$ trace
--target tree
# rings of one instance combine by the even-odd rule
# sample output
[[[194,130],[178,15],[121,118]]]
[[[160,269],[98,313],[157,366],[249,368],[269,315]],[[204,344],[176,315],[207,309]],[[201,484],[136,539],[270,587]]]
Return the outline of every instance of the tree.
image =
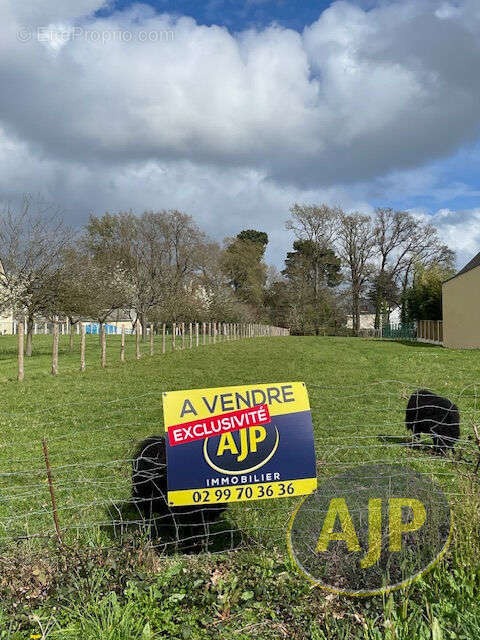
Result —
[[[64,257],[73,240],[73,232],[61,221],[59,209],[50,204],[25,196],[18,209],[6,207],[0,219],[0,305],[1,309],[11,309],[18,318],[26,316],[26,355],[31,356],[35,315],[49,317],[52,309],[56,304]]]
[[[347,275],[350,287],[352,322],[353,331],[357,335],[360,328],[360,302],[373,270],[371,261],[374,255],[375,243],[375,238],[370,217],[357,213],[349,215],[343,214],[340,218],[337,245],[341,257],[347,268]]]
[[[379,264],[377,275],[381,280],[385,278],[385,272],[389,271],[391,279],[395,280],[403,268],[408,255],[414,250],[417,242],[418,223],[410,214],[404,211],[396,211],[390,208],[376,208],[374,218],[374,229],[376,250],[379,256]],[[378,330],[380,326],[382,304],[384,302],[380,296],[381,290],[377,289],[378,294],[374,301],[375,307],[375,326]]]
[[[286,279],[278,279],[268,284],[265,294],[265,303],[270,323],[277,326],[289,326],[290,311],[292,304],[292,297],[289,284]]]
[[[288,252],[285,262],[285,268],[282,272],[282,274],[293,279],[300,277],[309,282],[312,288],[314,297],[323,286],[334,287],[340,283],[341,279],[340,273],[341,261],[335,254],[334,250],[311,240],[296,240],[293,244],[294,252]]]
[[[382,273],[378,273],[373,277],[370,289],[367,297],[375,304],[381,299],[381,311],[384,323],[388,323],[390,314],[393,309],[399,305],[401,298],[401,293],[393,276],[389,271],[385,271]]]
[[[222,270],[239,301],[252,306],[261,317],[263,307],[263,302],[267,270],[263,257],[265,249],[264,233],[251,230],[239,233],[236,238],[228,240],[221,259],[221,266]]]
[[[176,210],[156,212],[146,212],[139,217],[132,213],[106,214],[100,218],[91,217],[87,229],[87,245],[97,261],[112,265],[111,269],[123,274],[126,289],[129,293],[126,306],[135,313],[134,322],[140,322],[144,340],[148,321],[161,315],[176,320],[191,308],[191,293],[193,280],[198,272],[201,253],[205,243],[205,236],[194,223],[191,217]]]
[[[443,282],[454,274],[454,270],[438,263],[427,267],[421,264],[416,266],[413,282],[412,286],[407,290],[406,297],[409,318],[416,320],[442,320],[442,286]]]
[[[258,244],[263,247],[263,253],[268,243],[268,236],[266,232],[250,229],[241,231],[236,237],[241,241],[245,240],[253,242]]]
[[[295,313],[296,322],[303,327],[303,333],[312,331],[316,335],[320,334],[320,329],[327,323],[330,316],[331,304],[331,294],[327,293],[327,289],[335,287],[341,282],[340,272],[341,262],[332,249],[323,244],[310,239],[294,240],[293,247],[294,251],[288,252],[285,262],[285,268],[282,272],[289,284]],[[299,323],[300,316],[304,319]]]
[[[336,236],[338,219],[341,214],[340,208],[326,205],[304,205],[295,204],[290,208],[291,219],[287,221],[286,228],[292,231],[296,237],[293,246],[294,251],[287,253],[283,274],[289,283],[292,302],[289,319],[294,323],[296,331],[308,333],[312,332],[318,335],[322,328],[332,320],[332,311],[335,307],[334,297],[329,289],[336,287],[341,281],[340,269],[341,263],[335,252],[333,242]]]
[[[300,205],[295,203],[290,209],[291,219],[287,221],[286,228],[293,231],[297,239],[305,239],[324,246],[331,246],[337,234],[338,221],[342,214],[340,207],[331,207],[325,204],[319,205]]]
[[[437,265],[448,271],[453,271],[455,263],[455,252],[442,243],[438,235],[438,230],[431,225],[419,223],[415,246],[406,257],[401,274],[401,316],[402,322],[408,322],[407,290],[411,283],[411,279],[415,271],[415,267],[422,265],[426,268]]]
[[[247,315],[249,320],[252,314],[244,314],[246,306],[237,299],[225,274],[222,267],[223,252],[220,246],[214,242],[207,242],[204,247],[199,266],[199,274],[197,278],[194,296],[198,306],[197,318],[205,320],[215,320],[219,318],[229,321],[243,321]]]
[[[76,324],[80,319],[85,318],[95,320],[101,327],[115,311],[126,307],[131,295],[123,267],[119,266],[117,262],[105,254],[96,254],[88,250],[82,240],[77,249],[71,249],[67,254],[59,283],[59,287],[53,307],[53,315],[68,317],[72,325]]]

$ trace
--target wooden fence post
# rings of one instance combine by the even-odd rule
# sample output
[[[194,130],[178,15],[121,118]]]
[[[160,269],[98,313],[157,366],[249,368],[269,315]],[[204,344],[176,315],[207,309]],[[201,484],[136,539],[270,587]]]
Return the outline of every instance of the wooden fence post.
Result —
[[[150,356],[153,356],[154,354],[154,328],[153,324],[150,324]]]
[[[106,368],[106,336],[105,325],[106,324],[102,323],[101,330],[101,364],[102,368]]]
[[[165,354],[166,350],[166,326],[164,322],[162,325],[162,353]]]
[[[69,322],[67,326],[67,329],[69,337],[69,352],[72,352],[73,350],[73,327],[71,323]]]
[[[176,335],[176,325],[175,321],[172,325],[172,351],[175,351],[176,345],[175,341]]]
[[[136,359],[140,361],[140,324],[137,319],[136,326]]]
[[[53,323],[53,330],[52,353],[52,364],[51,375],[58,375],[58,357],[59,335],[59,331],[58,322],[56,319]]]
[[[86,367],[85,358],[85,340],[86,342],[85,333],[85,326],[82,322],[81,328],[80,349],[80,369],[82,372],[85,371]]]
[[[47,443],[45,439],[43,439],[42,444],[46,468],[52,507],[52,511],[55,529],[60,544],[62,541],[59,525],[57,508],[56,504],[53,481],[49,459]]]
[[[123,362],[125,361],[125,327],[123,326],[122,325],[121,334],[120,356],[120,361]]]
[[[21,321],[18,326],[18,371],[17,380],[21,382],[24,380],[24,325]]]

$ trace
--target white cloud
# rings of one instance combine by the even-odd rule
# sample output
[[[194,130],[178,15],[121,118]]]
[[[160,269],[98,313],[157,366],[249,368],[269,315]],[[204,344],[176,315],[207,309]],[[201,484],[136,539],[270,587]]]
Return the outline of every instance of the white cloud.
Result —
[[[479,45],[471,30],[480,33],[480,21],[474,9],[445,14],[445,3],[427,1],[389,4],[368,12],[344,2],[336,3],[302,34],[278,27],[232,35],[225,28],[200,26],[190,19],[155,15],[151,8],[139,6],[127,12],[81,22],[84,33],[112,34],[108,42],[85,35],[66,42],[53,57],[41,41],[13,42],[0,58],[0,78],[7,82],[15,75],[14,90],[2,99],[0,117],[5,125],[46,152],[69,159],[88,161],[93,157],[111,161],[188,159],[195,162],[234,166],[255,167],[284,182],[312,185],[367,179],[392,169],[411,166],[449,152],[475,133],[480,125]],[[68,29],[67,16],[73,19],[74,3],[57,3],[62,21],[53,15],[54,1],[41,4],[43,16]],[[174,31],[173,42],[141,42],[140,33],[160,33]],[[10,4],[10,13],[17,17],[26,10],[22,3]],[[92,1],[79,4],[78,15],[102,3]],[[127,32],[131,41],[113,41],[113,33]]]
[[[26,25],[44,26],[52,22],[77,19],[91,14],[101,8],[110,4],[110,0],[3,0],[4,10],[17,19],[19,24]]]
[[[346,208],[367,208],[369,199],[431,190],[440,198],[468,189],[460,182],[444,186],[443,197],[435,175],[416,169],[423,164],[443,157],[478,135],[480,90],[480,9],[477,1],[412,0],[386,3],[368,11],[347,2],[336,2],[302,33],[278,27],[232,35],[225,28],[200,26],[191,19],[159,15],[144,4],[99,20],[92,13],[105,4],[102,0],[4,0],[0,8],[0,196],[4,198],[23,191],[39,192],[62,204],[73,219],[84,219],[90,211],[179,207],[193,214],[218,237],[248,225],[264,226],[274,239],[271,254],[281,253],[288,240],[282,228],[293,200],[338,202]],[[452,212],[444,233],[470,236],[457,244],[465,253],[472,248],[472,234],[465,230],[476,216]],[[37,41],[37,26],[77,35],[50,42]],[[21,43],[17,34],[25,24],[35,27],[31,41]]]
[[[480,208],[460,211],[452,211],[448,209],[439,209],[431,218],[431,222],[438,227],[442,237],[449,246],[457,251],[459,266],[463,266],[475,255],[480,251]]]

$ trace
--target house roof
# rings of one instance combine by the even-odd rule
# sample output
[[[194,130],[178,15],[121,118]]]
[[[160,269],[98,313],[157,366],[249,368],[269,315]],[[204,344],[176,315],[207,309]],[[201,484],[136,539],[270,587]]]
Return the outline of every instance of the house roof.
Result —
[[[446,280],[446,282],[466,273],[478,267],[480,267],[480,251],[468,264],[463,267],[460,271],[450,278]]]

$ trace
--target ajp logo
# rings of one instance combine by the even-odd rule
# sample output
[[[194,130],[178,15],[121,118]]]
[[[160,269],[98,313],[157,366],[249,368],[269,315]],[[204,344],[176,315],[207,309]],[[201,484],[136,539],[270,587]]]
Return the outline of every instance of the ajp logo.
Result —
[[[412,469],[398,465],[372,465],[353,468],[324,482],[300,504],[292,517],[288,531],[288,547],[292,558],[302,573],[316,585],[340,594],[358,596],[377,595],[406,585],[430,570],[447,550],[452,530],[452,518],[448,501],[440,488],[428,477]]]
[[[217,503],[304,495],[314,490],[317,483],[311,417],[307,391],[303,382],[290,382],[168,392],[163,395],[164,416],[167,435],[168,483],[168,501],[173,506],[204,503]]]
[[[273,457],[279,445],[280,436],[275,424],[260,426],[256,426],[224,434],[217,438],[208,438],[204,440],[203,454],[206,461],[213,470],[230,475],[253,472],[259,469]]]

